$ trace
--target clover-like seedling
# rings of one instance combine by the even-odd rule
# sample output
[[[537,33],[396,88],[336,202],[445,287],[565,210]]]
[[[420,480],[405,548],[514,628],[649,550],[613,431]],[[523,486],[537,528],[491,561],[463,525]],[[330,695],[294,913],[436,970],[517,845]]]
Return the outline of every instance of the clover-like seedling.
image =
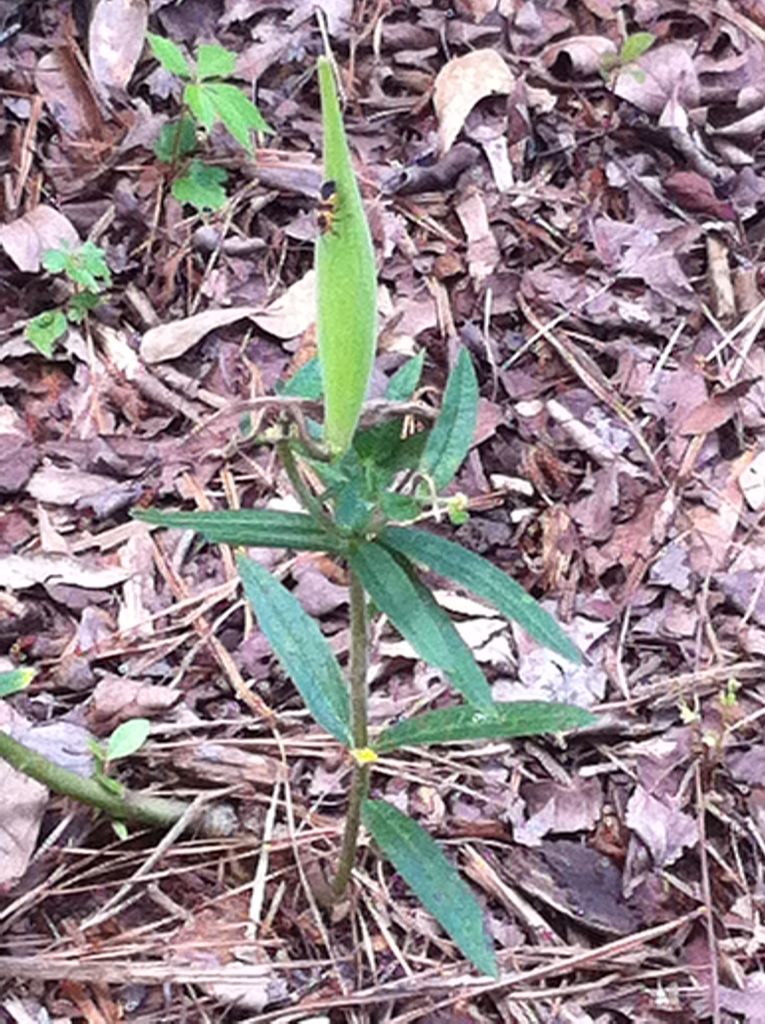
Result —
[[[219,122],[250,155],[254,156],[252,132],[271,133],[271,129],[256,106],[239,86],[230,81],[235,76],[236,54],[216,44],[202,44],[197,48],[194,60],[189,60],[174,41],[148,32],[147,38],[153,54],[165,70],[178,77],[184,83],[180,116],[164,126],[153,150],[160,161],[171,166],[174,175],[171,192],[178,201],[194,206],[198,211],[219,209],[226,201],[225,185],[228,175],[223,168],[207,164],[194,155],[199,147],[198,128],[207,133]]]
[[[600,75],[608,85],[612,86],[616,77],[622,70],[626,70],[634,77],[637,82],[644,82],[645,74],[641,68],[632,65],[655,44],[656,38],[652,33],[641,31],[627,36],[618,53],[604,53],[601,59]]]
[[[36,349],[48,358],[52,356],[56,342],[66,333],[69,322],[82,323],[86,318],[102,301],[102,291],[111,286],[112,280],[105,253],[101,248],[91,241],[87,241],[77,248],[64,246],[46,251],[41,261],[44,268],[51,273],[63,275],[72,286],[72,294],[63,307],[45,310],[30,320],[25,327],[25,336]]]

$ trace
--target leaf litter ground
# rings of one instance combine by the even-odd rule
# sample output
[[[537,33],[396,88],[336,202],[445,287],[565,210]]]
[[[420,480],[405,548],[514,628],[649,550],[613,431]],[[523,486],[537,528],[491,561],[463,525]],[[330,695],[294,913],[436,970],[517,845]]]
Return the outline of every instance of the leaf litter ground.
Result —
[[[7,1020],[213,1020],[685,1022],[763,1020],[762,884],[765,819],[762,665],[765,652],[765,507],[762,250],[765,21],[754,3],[488,3],[386,5],[338,1],[324,6],[348,99],[346,115],[380,262],[382,329],[374,395],[409,355],[426,351],[426,382],[437,395],[462,345],[480,369],[482,402],[475,444],[455,488],[470,496],[471,517],[455,536],[544,599],[587,655],[587,666],[570,666],[505,625],[492,609],[431,580],[487,674],[496,700],[566,700],[597,710],[600,725],[572,738],[450,747],[385,758],[374,774],[374,794],[423,821],[483,899],[503,974],[499,984],[472,978],[451,944],[368,845],[361,851],[352,899],[329,919],[313,901],[311,881],[337,848],[348,769],[336,745],[312,727],[240,600],[233,554],[179,532],[153,533],[126,515],[135,503],[204,508],[295,505],[268,452],[251,439],[266,415],[256,406],[243,430],[241,410],[285,380],[313,355],[313,209],[321,177],[315,62],[322,40],[311,5],[97,0],[88,19],[65,3],[4,6],[0,63],[5,161],[0,236],[0,632],[2,667],[36,666],[33,684],[0,705],[2,729],[75,770],[89,771],[89,743],[133,716],[152,720],[151,742],[120,771],[126,784],[221,805],[220,836],[135,834],[121,843],[106,823],[0,766],[0,1012]],[[177,106],[174,83],[141,46],[146,27],[188,48],[214,41],[237,52],[237,70],[277,133],[252,164],[222,131],[206,140],[206,160],[229,171],[230,204],[203,220],[177,203],[150,147]],[[104,248],[115,283],[88,328],[73,327],[48,361],[22,339],[25,321],[69,297],[40,266],[48,248],[89,239]],[[445,681],[387,627],[376,637],[371,708],[376,724],[449,702]],[[260,557],[287,576],[341,657],[349,647],[344,574],[330,557],[274,552]],[[635,63],[619,65],[624,37],[643,31],[657,40]]]

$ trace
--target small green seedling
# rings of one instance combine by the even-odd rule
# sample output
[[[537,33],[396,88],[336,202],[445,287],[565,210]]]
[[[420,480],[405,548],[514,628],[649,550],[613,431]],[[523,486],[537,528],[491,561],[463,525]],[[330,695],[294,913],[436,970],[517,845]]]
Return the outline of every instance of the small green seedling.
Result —
[[[249,548],[258,546],[329,553],[344,564],[349,575],[350,655],[346,677],[318,624],[304,610],[291,591],[243,551],[237,560],[244,592],[265,635],[317,723],[345,749],[352,772],[344,831],[334,878],[318,896],[329,903],[341,899],[350,881],[362,822],[380,850],[463,952],[482,972],[497,976],[498,968],[477,898],[424,828],[384,799],[370,796],[370,776],[379,760],[403,747],[512,738],[564,731],[593,722],[591,713],[571,705],[535,701],[495,702],[487,679],[450,618],[421,577],[423,567],[449,579],[491,605],[560,657],[578,662],[582,656],[552,616],[500,568],[447,538],[410,525],[443,509],[459,524],[468,515],[465,496],[438,497],[451,482],[473,443],[480,389],[470,355],[462,348],[447,381],[440,413],[434,424],[409,435],[399,410],[374,425],[359,426],[376,346],[376,284],[374,251],[342,123],[331,65],[324,58],[318,63],[324,134],[324,185],[319,192],[319,231],[316,244],[319,368],[304,366],[281,394],[324,398],[324,429],[300,416],[282,423],[276,449],[305,512],[253,509],[213,512],[135,511],[136,517],[151,523],[196,530],[208,541]],[[441,669],[463,701],[404,718],[370,736],[367,711],[369,615],[382,613],[422,659]],[[392,407],[413,400],[425,359],[422,353],[402,366],[389,380],[385,397]]]
[[[273,131],[257,108],[239,86],[228,80],[235,76],[236,54],[218,45],[202,44],[197,49],[194,62],[189,61],[177,44],[164,37],[149,33],[147,38],[153,54],[164,68],[182,80],[184,84],[180,116],[164,127],[154,147],[155,154],[160,161],[171,166],[173,177],[172,194],[180,202],[194,206],[198,211],[219,209],[226,201],[225,185],[228,177],[225,169],[207,164],[193,155],[198,149],[198,127],[208,133],[216,123],[221,123],[250,156],[254,155],[252,132],[269,133]]]
[[[613,86],[616,78],[622,70],[627,70],[639,82],[643,82],[646,74],[638,67],[630,66],[652,47],[657,38],[649,32],[640,31],[627,36],[617,54],[611,53],[605,53],[601,59],[600,75],[609,86]]]
[[[150,722],[144,718],[134,718],[126,721],[115,728],[105,745],[94,739],[89,740],[89,748],[96,761],[94,775],[105,788],[118,795],[124,794],[124,787],[114,779],[107,775],[111,762],[130,756],[137,752],[147,740],[150,729]]]
[[[27,323],[24,335],[36,349],[48,358],[52,356],[55,344],[66,332],[69,322],[82,323],[86,318],[102,301],[102,291],[111,286],[112,280],[104,251],[92,242],[88,241],[74,249],[64,247],[49,250],[42,256],[42,266],[51,273],[65,275],[74,291],[63,308],[53,308],[40,313]]]
[[[36,676],[36,670],[33,668],[19,668],[11,670],[0,672],[0,698],[8,697],[25,689]]]

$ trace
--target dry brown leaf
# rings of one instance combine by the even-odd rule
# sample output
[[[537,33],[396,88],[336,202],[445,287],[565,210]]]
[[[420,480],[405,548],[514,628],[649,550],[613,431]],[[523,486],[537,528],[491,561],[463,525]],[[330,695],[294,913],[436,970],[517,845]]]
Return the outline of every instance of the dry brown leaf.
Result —
[[[91,15],[88,42],[89,61],[94,81],[101,92],[108,95],[112,91],[125,89],[131,78],[144,46],[144,39],[148,22],[148,12],[146,0],[97,0]]]
[[[679,432],[685,436],[708,433],[717,429],[729,420],[738,408],[738,402],[751,388],[756,381],[750,379],[739,383],[729,388],[712,396],[691,410],[679,425]]]
[[[514,827],[513,834],[515,841],[527,846],[538,846],[544,836],[553,833],[572,833],[591,830],[600,818],[603,796],[600,783],[597,778],[586,779],[576,775],[569,785],[548,780],[526,785],[521,789],[529,814],[528,820]]]
[[[619,73],[614,88],[615,94],[647,113],[659,116],[669,103],[679,104],[686,110],[697,107],[700,101],[700,88],[692,56],[687,48],[679,44],[672,43],[649,50],[636,62],[627,66]]]
[[[148,363],[154,364],[177,358],[191,348],[210,332],[243,319],[251,318],[260,308],[256,306],[241,306],[224,309],[211,309],[186,318],[150,328],[143,336],[140,347],[141,356]]]
[[[499,248],[490,227],[486,204],[478,189],[473,189],[457,204],[456,211],[464,229],[468,244],[468,261],[470,276],[479,284],[493,273],[500,259]]]
[[[41,267],[41,259],[47,250],[64,247],[76,247],[81,243],[78,233],[66,216],[49,206],[41,204],[32,210],[8,224],[0,228],[0,245],[19,270],[30,273],[37,273]]]
[[[122,722],[135,717],[155,717],[162,714],[177,703],[181,696],[180,691],[172,690],[167,687],[133,680],[120,676],[114,675],[101,679],[93,691],[88,710],[88,720],[96,733],[106,735]]]
[[[547,47],[542,55],[542,61],[556,77],[565,80],[573,78],[588,78],[599,74],[603,65],[603,57],[607,54],[617,55],[616,45],[608,38],[600,36],[587,36],[583,35],[570,37]]]
[[[252,316],[255,323],[265,331],[282,339],[291,339],[304,333],[315,322],[315,273],[311,269],[269,305]]]
[[[56,123],[64,134],[79,140],[98,140],[106,137],[106,127],[88,81],[74,53],[68,47],[58,47],[44,55],[38,63],[35,73],[35,84]]]
[[[628,827],[638,835],[649,849],[656,867],[669,866],[679,859],[685,848],[695,845],[698,840],[698,827],[696,821],[673,803],[669,798],[665,801],[655,797],[639,784],[631,796],[626,809],[625,820]]]
[[[741,474],[739,478],[739,484],[749,507],[756,511],[762,508],[765,504],[765,450],[757,454],[752,462]]]
[[[106,589],[123,582],[127,577],[127,572],[123,568],[89,564],[85,560],[63,555],[38,552],[37,553],[15,554],[0,556],[0,578],[4,587],[12,590],[29,588],[38,585],[66,584],[87,589]]]
[[[514,89],[515,79],[502,57],[495,50],[481,49],[450,60],[439,72],[435,80],[433,101],[439,123],[439,146],[442,154],[449,150],[460,131],[469,113],[480,100],[492,94],[509,94]]]
[[[35,847],[41,821],[48,799],[46,787],[15,770],[5,761],[0,758],[0,892],[9,890],[24,874]],[[0,728],[21,743],[28,730],[25,720],[6,703],[0,701]]]
[[[66,507],[73,505],[85,499],[92,498],[109,490],[120,491],[131,487],[130,483],[120,482],[111,477],[79,471],[75,468],[65,469],[53,466],[42,466],[29,480],[26,489],[35,499],[43,503]]]
[[[727,479],[718,496],[718,507],[713,509],[698,505],[687,512],[692,528],[688,538],[689,560],[692,569],[703,576],[724,566],[737,527],[743,504],[743,496],[739,481],[741,475],[753,459],[753,453],[747,451],[729,466]]]

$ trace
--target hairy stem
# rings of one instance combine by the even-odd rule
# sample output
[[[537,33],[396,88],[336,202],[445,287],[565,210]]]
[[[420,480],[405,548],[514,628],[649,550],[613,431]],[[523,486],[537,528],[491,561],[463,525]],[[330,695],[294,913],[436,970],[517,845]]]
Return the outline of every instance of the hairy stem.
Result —
[[[358,750],[368,747],[367,684],[367,659],[368,655],[366,597],[362,584],[352,572],[350,586],[350,608],[351,642],[349,679],[351,694],[351,710],[354,747]],[[332,888],[334,898],[338,900],[343,896],[349,880],[355,860],[361,817],[361,806],[367,792],[370,766],[354,762],[349,801],[342,846],[337,872]]]
[[[298,498],[305,509],[316,520],[334,533],[334,522],[326,513],[317,497],[309,489],[302,477],[296,460],[290,446],[289,441],[285,440],[277,442],[277,451],[291,484]]]
[[[34,779],[59,794],[70,797],[104,812],[116,820],[131,821],[156,828],[165,828],[174,824],[189,809],[189,804],[183,800],[130,793],[119,795],[106,789],[94,778],[84,778],[52,762],[42,755],[18,742],[6,733],[0,731],[0,757],[18,771]]]

